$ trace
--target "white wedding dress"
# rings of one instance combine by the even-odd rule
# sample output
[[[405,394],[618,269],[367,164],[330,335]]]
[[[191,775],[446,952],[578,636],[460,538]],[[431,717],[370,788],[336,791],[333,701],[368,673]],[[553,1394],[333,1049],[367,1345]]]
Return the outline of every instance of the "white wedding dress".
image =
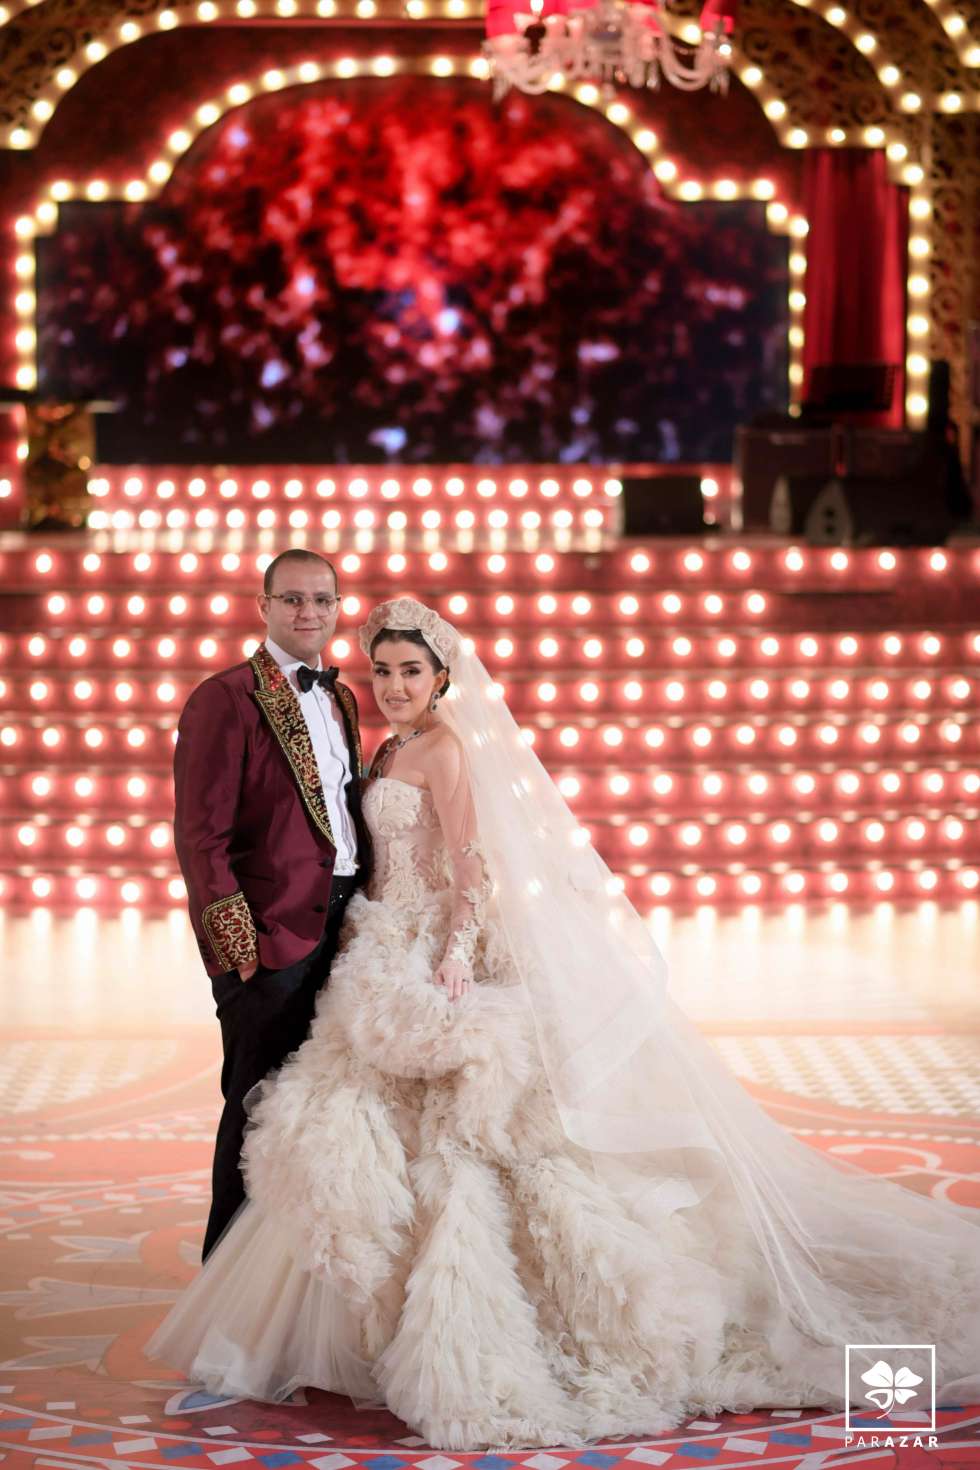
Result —
[[[467,813],[438,813],[428,790],[383,777],[365,790],[364,813],[376,846],[371,884],[350,901],[342,942],[309,1037],[276,1076],[253,1093],[244,1158],[249,1199],[149,1345],[210,1392],[280,1401],[299,1386],[347,1393],[360,1403],[385,1404],[432,1446],[457,1450],[482,1447],[568,1445],[616,1435],[650,1435],[675,1426],[687,1415],[756,1408],[843,1404],[843,1343],[937,1343],[942,1387],[957,1393],[980,1385],[980,1234],[952,1209],[855,1172],[842,1171],[798,1141],[783,1136],[731,1078],[730,1105],[716,1080],[710,1101],[719,1136],[741,1107],[760,1113],[751,1147],[770,1136],[773,1171],[786,1150],[800,1194],[787,1198],[774,1171],[774,1211],[794,1225],[797,1197],[814,1214],[827,1207],[827,1238],[802,1249],[802,1268],[778,1247],[783,1265],[826,1330],[815,1336],[809,1319],[777,1291],[775,1269],[749,1222],[756,1156],[746,1143],[744,1168],[720,1169],[687,1195],[666,1179],[663,1188],[617,1191],[593,1154],[569,1139],[542,1061],[543,1041],[512,956]],[[457,1003],[431,982],[446,952],[471,965],[475,982]]]

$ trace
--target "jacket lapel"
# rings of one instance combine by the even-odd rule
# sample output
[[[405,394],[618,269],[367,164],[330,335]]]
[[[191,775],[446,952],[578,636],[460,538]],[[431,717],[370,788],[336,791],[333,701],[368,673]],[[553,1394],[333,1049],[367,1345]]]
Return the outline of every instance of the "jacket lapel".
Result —
[[[264,645],[260,645],[250,662],[256,677],[254,696],[289,764],[305,807],[318,830],[335,846],[314,751],[308,728],[297,699],[284,673]]]
[[[363,760],[356,704],[351,689],[338,681],[335,686],[335,693],[343,719],[349,752],[353,758],[352,774],[355,780],[363,775]]]

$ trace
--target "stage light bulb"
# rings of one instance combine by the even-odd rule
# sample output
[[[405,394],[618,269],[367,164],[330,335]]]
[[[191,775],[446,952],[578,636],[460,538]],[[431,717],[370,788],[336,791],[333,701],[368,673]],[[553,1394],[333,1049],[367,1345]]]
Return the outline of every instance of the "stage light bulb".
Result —
[[[665,594],[661,600],[661,606],[664,612],[670,616],[675,616],[680,613],[682,606],[681,599],[675,594]]]
[[[31,825],[23,825],[18,830],[17,834],[18,840],[22,846],[30,847],[35,844],[37,835],[36,831]]]
[[[716,645],[716,650],[719,656],[728,659],[736,656],[738,649],[735,640],[731,638],[726,637],[720,639]],[[706,610],[710,612],[714,610],[706,606]],[[706,603],[712,599],[706,599]]]
[[[649,727],[644,734],[644,741],[646,745],[652,749],[659,749],[664,745],[666,738],[664,731],[658,727]]]
[[[619,727],[613,726],[607,726],[603,731],[602,738],[605,745],[611,748],[617,748],[623,744],[623,732]]]

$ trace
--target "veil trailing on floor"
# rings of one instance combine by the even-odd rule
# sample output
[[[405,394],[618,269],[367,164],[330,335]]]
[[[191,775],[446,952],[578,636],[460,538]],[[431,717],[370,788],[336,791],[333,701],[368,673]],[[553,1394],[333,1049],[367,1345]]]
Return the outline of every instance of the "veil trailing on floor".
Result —
[[[439,709],[464,746],[480,843],[493,887],[495,910],[532,1008],[540,1050],[565,1133],[638,1215],[652,1220],[680,1211],[693,1220],[706,1209],[730,1224],[732,1241],[744,1236],[734,1259],[756,1261],[760,1300],[770,1303],[766,1328],[771,1346],[833,1404],[844,1402],[844,1344],[936,1343],[937,1389],[948,1400],[980,1394],[980,1226],[978,1213],[921,1195],[801,1143],[770,1118],[733,1076],[669,997],[665,962],[651,936],[526,741],[469,640],[456,636],[451,659],[451,686]]]

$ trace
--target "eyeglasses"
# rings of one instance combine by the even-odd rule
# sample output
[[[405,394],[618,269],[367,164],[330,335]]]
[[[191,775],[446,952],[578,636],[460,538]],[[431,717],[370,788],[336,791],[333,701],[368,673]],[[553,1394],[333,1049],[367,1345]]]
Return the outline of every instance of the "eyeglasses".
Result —
[[[328,615],[336,608],[340,601],[339,596],[319,594],[310,597],[296,593],[286,594],[266,594],[270,600],[281,600],[290,610],[299,611],[309,602],[318,613]]]

